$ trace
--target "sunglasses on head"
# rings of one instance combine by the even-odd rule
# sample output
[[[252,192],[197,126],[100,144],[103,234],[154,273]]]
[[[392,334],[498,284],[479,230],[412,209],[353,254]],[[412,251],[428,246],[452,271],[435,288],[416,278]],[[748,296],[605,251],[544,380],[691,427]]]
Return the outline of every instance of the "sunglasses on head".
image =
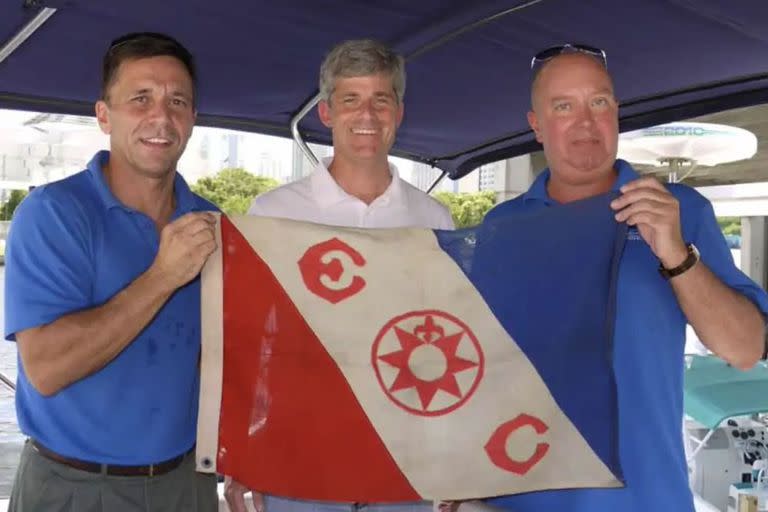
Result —
[[[567,43],[566,44],[550,47],[537,53],[531,60],[531,70],[535,69],[536,67],[553,58],[563,54],[572,53],[583,53],[594,57],[600,60],[603,66],[607,68],[607,57],[604,50],[591,46],[580,44]]]

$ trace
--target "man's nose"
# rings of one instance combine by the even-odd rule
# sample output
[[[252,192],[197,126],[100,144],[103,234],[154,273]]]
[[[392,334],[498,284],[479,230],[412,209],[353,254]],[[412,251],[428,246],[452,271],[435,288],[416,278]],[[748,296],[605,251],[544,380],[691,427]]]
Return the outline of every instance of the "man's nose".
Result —
[[[153,102],[152,107],[150,111],[151,118],[156,119],[162,121],[166,121],[170,119],[171,115],[171,110],[169,102],[166,98],[161,98],[158,100]]]
[[[367,117],[374,117],[375,113],[375,109],[374,104],[372,99],[367,99],[369,100],[364,100],[361,104],[360,110],[360,114]]]
[[[594,123],[594,114],[591,108],[589,108],[589,105],[582,105],[578,110],[578,120],[580,124],[588,125]]]

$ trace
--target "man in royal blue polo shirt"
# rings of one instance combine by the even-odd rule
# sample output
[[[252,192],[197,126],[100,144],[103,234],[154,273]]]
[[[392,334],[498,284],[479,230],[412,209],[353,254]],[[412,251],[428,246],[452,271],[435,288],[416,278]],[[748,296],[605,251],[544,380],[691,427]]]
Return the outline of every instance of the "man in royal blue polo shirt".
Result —
[[[11,498],[10,511],[217,511],[215,477],[195,473],[194,457],[199,379],[200,326],[199,271],[215,247],[213,205],[193,194],[175,169],[195,123],[195,70],[192,55],[174,39],[158,33],[129,34],[113,42],[103,61],[102,99],[95,104],[99,127],[110,137],[110,151],[98,152],[85,170],[69,178],[37,188],[24,200],[14,216],[6,251],[6,338],[17,342],[20,359],[16,403],[20,428],[29,438],[23,451]]]
[[[488,503],[516,512],[645,512],[651,510],[694,512],[682,440],[682,401],[683,355],[686,322],[691,323],[705,346],[733,365],[746,370],[762,356],[768,299],[764,291],[736,268],[708,201],[696,191],[683,185],[664,186],[652,177],[641,178],[626,161],[616,160],[618,133],[618,107],[602,50],[579,45],[565,45],[543,51],[533,59],[532,109],[528,120],[544,150],[549,166],[522,196],[496,206],[489,217],[508,217],[616,190],[622,195],[612,203],[617,220],[631,225],[619,269],[617,313],[614,342],[614,364],[618,388],[620,453],[626,488],[549,491],[491,499]],[[568,258],[567,246],[557,257]]]

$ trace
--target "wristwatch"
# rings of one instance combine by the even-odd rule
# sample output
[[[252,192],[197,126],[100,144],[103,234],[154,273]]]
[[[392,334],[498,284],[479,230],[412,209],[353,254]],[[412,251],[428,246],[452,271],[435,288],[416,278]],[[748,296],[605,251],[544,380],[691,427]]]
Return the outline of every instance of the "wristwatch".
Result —
[[[659,272],[666,280],[679,275],[685,272],[694,266],[700,260],[700,253],[694,244],[690,243],[686,245],[688,254],[685,260],[679,265],[670,269],[665,268],[661,263],[659,267]]]

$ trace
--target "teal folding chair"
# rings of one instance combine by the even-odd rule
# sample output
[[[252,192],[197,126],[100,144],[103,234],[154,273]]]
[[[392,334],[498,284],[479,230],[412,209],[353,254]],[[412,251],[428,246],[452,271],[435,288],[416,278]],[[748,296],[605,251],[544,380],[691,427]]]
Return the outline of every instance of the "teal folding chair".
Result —
[[[688,458],[689,462],[693,460],[723,421],[733,417],[750,415],[768,412],[768,367],[765,361],[761,361],[753,368],[747,371],[742,371],[732,367],[716,356],[703,356],[693,355],[685,369],[684,388],[684,406],[685,414],[708,429],[705,437],[699,438],[691,434],[689,438],[697,445]]]

